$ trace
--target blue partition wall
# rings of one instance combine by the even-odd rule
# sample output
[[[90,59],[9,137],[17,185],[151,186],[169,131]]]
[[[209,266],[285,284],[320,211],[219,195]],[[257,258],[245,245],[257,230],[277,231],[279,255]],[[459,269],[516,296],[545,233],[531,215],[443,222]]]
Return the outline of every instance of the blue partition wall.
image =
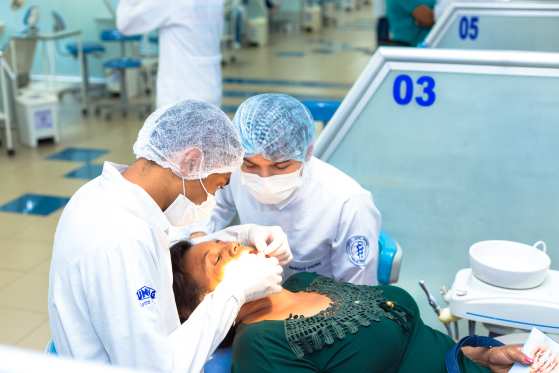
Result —
[[[380,48],[322,135],[317,146],[317,155],[351,175],[372,192],[383,215],[383,228],[391,232],[404,248],[404,260],[400,283],[414,294],[433,325],[435,321],[416,282],[423,278],[434,291],[444,284],[451,285],[456,270],[469,266],[467,250],[474,242],[487,239],[507,239],[530,243],[540,240],[547,241],[553,263],[559,263],[559,83],[559,54],[456,51],[400,48]]]

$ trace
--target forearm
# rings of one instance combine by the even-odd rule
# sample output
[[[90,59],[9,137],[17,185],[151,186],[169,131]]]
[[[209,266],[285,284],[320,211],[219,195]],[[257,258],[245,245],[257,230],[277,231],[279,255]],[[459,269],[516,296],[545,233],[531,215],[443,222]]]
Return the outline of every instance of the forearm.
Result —
[[[432,9],[425,5],[421,5],[416,7],[412,13],[413,18],[414,17],[415,21],[419,26],[424,27],[432,27],[434,24],[434,13]]]
[[[221,342],[225,337],[232,326],[242,304],[242,299],[230,292],[228,288],[222,287],[218,287],[214,292],[207,295],[184,324],[183,324],[174,332],[170,336],[174,350],[174,371],[193,372],[201,372],[205,363]]]

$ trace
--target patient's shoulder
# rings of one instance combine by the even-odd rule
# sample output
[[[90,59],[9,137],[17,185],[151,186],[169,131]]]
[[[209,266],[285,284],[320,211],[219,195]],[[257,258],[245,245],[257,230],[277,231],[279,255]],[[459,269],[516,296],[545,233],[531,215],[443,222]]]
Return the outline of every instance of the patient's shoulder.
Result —
[[[307,288],[311,284],[313,280],[320,276],[313,272],[301,272],[295,274],[291,276],[284,282],[283,287],[288,290],[294,292],[301,291]]]

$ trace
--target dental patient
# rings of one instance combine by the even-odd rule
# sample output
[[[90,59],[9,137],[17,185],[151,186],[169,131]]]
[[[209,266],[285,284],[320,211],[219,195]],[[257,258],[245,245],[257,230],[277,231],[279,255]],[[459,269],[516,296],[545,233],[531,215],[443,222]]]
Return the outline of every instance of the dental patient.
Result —
[[[418,308],[412,297],[402,289],[394,286],[364,286],[339,282],[311,273],[300,273],[292,276],[284,283],[282,291],[261,300],[245,304],[238,315],[234,332],[232,371],[245,373],[260,372],[360,372],[445,373],[444,354],[455,344],[448,336],[425,325],[420,317]],[[220,282],[228,266],[233,266],[240,255],[260,255],[250,248],[231,242],[209,241],[195,245],[182,241],[171,247],[175,299],[181,322],[185,321],[207,293],[211,292]],[[515,361],[528,364],[532,361],[520,351],[519,346],[504,346],[490,349],[463,347],[464,356],[460,363],[462,372],[507,372]]]

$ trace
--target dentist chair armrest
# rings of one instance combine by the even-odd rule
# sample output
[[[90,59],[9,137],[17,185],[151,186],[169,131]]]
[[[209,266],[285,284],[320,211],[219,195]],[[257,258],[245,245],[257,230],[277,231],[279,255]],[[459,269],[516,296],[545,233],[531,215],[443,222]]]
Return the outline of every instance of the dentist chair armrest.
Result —
[[[378,243],[379,254],[378,257],[378,267],[377,280],[379,284],[386,285],[398,282],[403,252],[398,242],[393,239],[390,235],[383,231],[381,231],[379,236]]]

